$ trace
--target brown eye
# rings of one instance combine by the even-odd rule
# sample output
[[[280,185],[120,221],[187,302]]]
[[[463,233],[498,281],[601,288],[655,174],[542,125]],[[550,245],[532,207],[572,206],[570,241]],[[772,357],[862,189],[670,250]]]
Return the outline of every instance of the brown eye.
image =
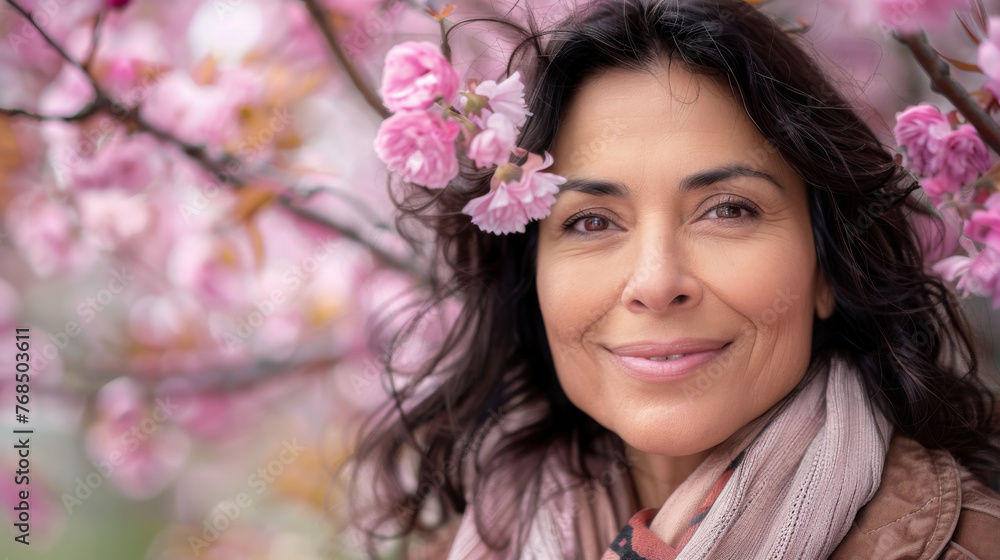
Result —
[[[738,218],[742,217],[742,210],[739,206],[733,205],[723,205],[716,208],[716,216],[719,218]]]
[[[583,219],[583,223],[585,231],[599,231],[607,228],[607,221],[605,218],[598,216],[591,216]]]

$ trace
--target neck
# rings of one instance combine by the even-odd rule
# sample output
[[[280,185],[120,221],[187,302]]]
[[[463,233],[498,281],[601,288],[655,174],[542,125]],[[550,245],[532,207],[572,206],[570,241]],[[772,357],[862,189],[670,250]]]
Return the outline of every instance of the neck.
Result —
[[[640,508],[661,508],[666,501],[676,489],[702,462],[711,453],[712,448],[692,455],[677,457],[651,454],[639,450],[625,443],[626,452],[631,464],[630,473],[634,483]]]

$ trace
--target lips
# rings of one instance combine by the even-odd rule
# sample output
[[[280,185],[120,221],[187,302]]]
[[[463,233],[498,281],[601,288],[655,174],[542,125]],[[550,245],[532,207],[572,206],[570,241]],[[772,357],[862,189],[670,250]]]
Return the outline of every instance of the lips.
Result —
[[[612,356],[625,373],[644,381],[657,381],[676,380],[689,376],[701,366],[716,359],[728,349],[730,341],[710,339],[695,339],[689,338],[665,342],[643,341],[608,348]]]

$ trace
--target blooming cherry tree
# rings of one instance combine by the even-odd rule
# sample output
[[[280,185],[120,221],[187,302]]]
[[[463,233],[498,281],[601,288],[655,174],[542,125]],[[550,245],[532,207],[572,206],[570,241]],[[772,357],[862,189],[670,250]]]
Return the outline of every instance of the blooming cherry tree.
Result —
[[[502,72],[503,39],[488,33],[450,33],[441,41],[453,20],[512,13],[504,3],[468,0],[434,11],[421,2],[369,0],[0,0],[0,320],[0,340],[12,341],[16,327],[32,332],[32,427],[45,436],[78,443],[39,461],[32,477],[32,505],[39,542],[78,558],[108,556],[79,549],[66,528],[95,513],[133,524],[132,501],[163,510],[155,539],[123,555],[153,558],[243,558],[247,557],[322,558],[339,498],[328,482],[352,446],[351,431],[384,400],[384,340],[373,324],[399,325],[412,311],[412,297],[430,281],[428,252],[413,251],[395,228],[386,177],[434,192],[454,187],[464,171],[490,174],[489,191],[468,201],[462,210],[469,223],[492,235],[521,235],[529,222],[547,217],[565,178],[551,172],[552,156],[519,148],[518,136],[529,120],[522,75]],[[990,18],[979,0],[838,0],[830,4],[855,29],[871,29],[890,57],[905,52],[924,73],[913,77],[905,64],[894,64],[872,105],[891,121],[901,156],[949,227],[943,232],[920,225],[929,265],[960,292],[1000,306],[1000,201],[997,156],[1000,145],[1000,17]],[[807,34],[816,7],[792,0],[750,1]],[[404,354],[415,360],[438,344],[450,308],[423,332],[414,333]],[[842,34],[828,51],[853,69],[864,67],[864,41]],[[942,96],[921,91],[901,103],[889,94],[921,80]],[[0,401],[13,402],[14,384],[2,379]],[[10,345],[0,351],[0,365],[14,369]],[[600,158],[601,146],[584,146],[579,155]],[[17,496],[12,480],[3,481],[0,496]],[[968,57],[945,57],[964,42]],[[558,3],[547,9],[569,11],[574,3]]]

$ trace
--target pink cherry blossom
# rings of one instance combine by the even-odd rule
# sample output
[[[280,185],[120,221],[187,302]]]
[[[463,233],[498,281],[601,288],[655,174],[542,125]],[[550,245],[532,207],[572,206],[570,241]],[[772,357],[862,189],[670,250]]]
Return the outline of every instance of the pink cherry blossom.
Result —
[[[502,164],[507,162],[516,143],[517,131],[513,122],[505,115],[501,113],[493,113],[486,121],[486,128],[477,134],[473,139],[467,154],[470,158],[474,160],[477,166],[483,168],[498,164]]]
[[[64,179],[68,187],[83,189],[100,189],[117,188],[136,191],[149,187],[162,171],[162,167],[158,154],[158,143],[146,134],[127,135],[124,131],[114,131],[101,139],[92,157],[66,161],[60,171],[64,172]]]
[[[1000,17],[991,17],[989,20],[989,32],[988,39],[981,42],[978,48],[978,66],[993,83],[1000,81]]]
[[[144,195],[127,193],[116,189],[101,191],[86,191],[77,195],[77,204],[86,237],[105,249],[114,250],[122,243],[134,238],[149,228],[153,213]]]
[[[174,134],[184,140],[197,144],[206,144],[215,149],[221,149],[231,142],[243,140],[240,113],[243,108],[261,106],[264,102],[263,77],[245,69],[235,69],[221,74],[213,83],[205,85],[196,84],[187,74],[176,71],[163,77],[151,87],[148,97],[140,106],[140,114],[152,124]]]
[[[959,241],[969,256],[959,255],[950,257],[942,260],[932,267],[945,280],[949,282],[955,282],[956,287],[965,298],[971,293],[979,296],[992,298],[993,308],[1000,308],[1000,252],[989,246],[979,252],[970,238],[964,237]]]
[[[966,224],[966,234],[974,240],[985,244],[994,250],[1000,252],[1000,193],[994,193],[986,200],[984,209],[974,211]]]
[[[511,76],[499,83],[492,80],[483,81],[475,89],[476,94],[487,97],[490,110],[495,113],[503,114],[517,127],[523,126],[529,113],[524,101],[524,85],[521,80],[519,71],[515,71]],[[487,119],[489,115],[481,115],[482,122]]]
[[[941,138],[949,132],[951,128],[946,118],[936,107],[926,104],[921,104],[907,108],[902,112],[897,114],[897,123],[894,130],[895,137],[900,147],[905,149],[905,165],[920,175],[931,175],[935,173],[935,155],[939,149]]]
[[[939,218],[934,218],[918,213],[913,213],[914,229],[921,243],[924,256],[924,262],[929,266],[953,255],[958,248],[964,222],[956,208],[952,206],[947,206],[939,209]]]
[[[45,114],[62,115],[72,115],[85,107],[93,98],[93,90],[91,84],[84,74],[74,67],[66,65],[55,78],[38,96],[38,109]]]
[[[154,76],[151,72],[151,65],[131,56],[112,56],[96,73],[100,83],[111,97],[118,102],[131,107],[142,101],[154,83]]]
[[[947,195],[957,195],[961,192],[963,185],[960,181],[956,180],[949,175],[943,173],[930,177],[921,178],[920,183],[925,192],[933,204],[940,205],[947,200]]]
[[[179,394],[169,398],[177,405],[177,413],[171,418],[189,434],[196,437],[217,441],[231,440],[240,435],[240,427],[250,427],[260,416],[263,403],[262,398],[253,393],[200,393]]]
[[[490,193],[469,201],[462,211],[472,217],[472,222],[485,231],[498,234],[523,233],[525,226],[529,221],[543,218],[547,216],[559,190],[558,185],[565,183],[565,178],[555,174],[539,172],[553,164],[553,157],[546,152],[544,158],[536,154],[529,154],[527,161],[520,169],[520,176],[511,181],[497,180],[496,175]]]
[[[972,182],[991,167],[991,163],[988,149],[973,125],[969,124],[963,124],[941,137],[939,149],[931,166],[935,171],[948,177],[963,186]]]
[[[428,42],[415,42],[411,41],[398,44],[391,48],[386,55],[382,84],[380,91],[385,106],[393,112],[412,110],[423,110],[434,104],[438,98],[442,98],[445,105],[452,105],[459,90],[459,79],[455,70],[436,46]]]
[[[969,0],[835,0],[846,11],[849,19],[856,25],[878,25],[905,32],[914,32],[922,28],[937,30],[945,26],[952,17],[953,12],[968,9]]]
[[[182,237],[177,241],[167,258],[166,267],[167,276],[175,286],[187,291],[206,304],[223,307],[234,307],[245,301],[249,293],[249,281],[247,273],[250,268],[252,260],[249,247],[232,239],[222,238],[210,234],[193,233]]]
[[[965,279],[965,283],[970,291],[982,296],[991,298],[993,307],[1000,308],[1000,252],[988,246],[972,259]]]
[[[323,2],[332,12],[336,14],[353,18],[361,18],[372,13],[385,4],[380,0],[323,0]]]
[[[879,22],[905,32],[913,32],[923,28],[940,29],[952,18],[955,11],[968,9],[969,5],[968,0],[925,0],[918,2],[911,0],[875,0]]]
[[[161,492],[178,474],[186,461],[190,447],[190,439],[172,425],[172,417],[178,414],[179,405],[168,397],[148,401],[137,383],[129,378],[121,377],[107,384],[98,392],[96,406],[96,421],[88,430],[86,440],[88,453],[97,466],[101,468],[120,490],[133,499],[149,498]]]
[[[965,255],[955,255],[950,257],[943,259],[934,264],[932,268],[937,273],[946,281],[951,282],[957,282],[956,286],[962,293],[963,297],[967,297],[970,290],[966,282],[965,276],[967,275],[972,261],[972,257]],[[969,254],[974,256],[979,253],[969,238],[963,238],[959,241]]]
[[[76,218],[67,205],[48,198],[43,193],[26,193],[12,202],[7,209],[6,223],[16,246],[36,274],[42,277],[73,273],[93,262],[95,256],[78,235]]]
[[[128,318],[128,332],[136,341],[145,346],[156,349],[166,349],[183,343],[185,334],[189,335],[194,331],[191,327],[195,317],[204,314],[204,310],[186,292],[179,292],[162,295],[146,295],[130,306]]]
[[[61,57],[42,37],[27,19],[23,18],[9,7],[5,6],[4,17],[0,18],[0,35],[3,39],[0,43],[0,59],[6,66],[21,65],[35,73],[40,70],[51,76],[63,66]],[[81,27],[100,10],[105,0],[77,0],[70,2],[54,2],[43,0],[22,0],[20,3],[58,44],[63,45],[69,54],[79,57],[79,52],[75,48],[79,43],[72,40],[78,38],[83,39]],[[7,87],[14,84],[3,84]]]
[[[382,122],[374,143],[376,153],[392,172],[399,174],[404,180],[430,188],[444,188],[458,173],[458,164],[455,143],[461,128],[459,123],[425,111],[399,112]]]

